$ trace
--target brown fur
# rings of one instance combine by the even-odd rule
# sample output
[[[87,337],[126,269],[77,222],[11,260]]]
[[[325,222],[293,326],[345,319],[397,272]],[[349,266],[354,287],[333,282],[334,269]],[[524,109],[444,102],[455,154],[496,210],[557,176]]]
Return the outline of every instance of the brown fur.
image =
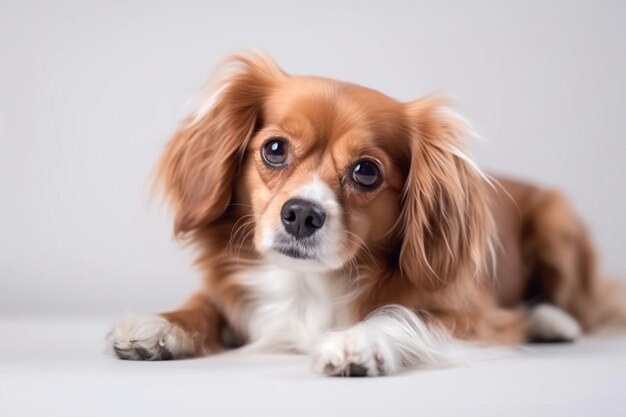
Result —
[[[596,308],[600,293],[593,252],[586,230],[563,197],[554,192],[503,179],[492,189],[462,154],[466,126],[450,114],[441,98],[428,98],[405,104],[363,87],[322,78],[289,76],[268,59],[255,56],[236,56],[230,61],[243,67],[217,86],[226,86],[211,111],[194,121],[191,116],[167,146],[157,175],[176,211],[175,232],[200,250],[197,264],[206,277],[206,289],[179,310],[162,315],[197,337],[197,356],[221,349],[223,330],[233,331],[236,340],[245,341],[247,334],[240,312],[251,296],[237,279],[240,272],[261,263],[257,228],[268,222],[278,222],[278,212],[292,190],[308,178],[317,166],[324,182],[336,193],[343,209],[345,267],[336,271],[337,279],[347,281],[358,290],[348,321],[358,321],[380,306],[393,303],[428,312],[430,319],[462,339],[501,343],[519,343],[526,338],[525,303],[531,298],[550,302],[572,313],[588,330],[611,314]],[[344,185],[345,168],[362,154],[380,161],[386,182],[377,190],[366,194]],[[298,161],[283,172],[271,172],[263,167],[258,153],[265,139],[273,134],[291,138]],[[491,270],[490,238],[495,249],[496,272]]]

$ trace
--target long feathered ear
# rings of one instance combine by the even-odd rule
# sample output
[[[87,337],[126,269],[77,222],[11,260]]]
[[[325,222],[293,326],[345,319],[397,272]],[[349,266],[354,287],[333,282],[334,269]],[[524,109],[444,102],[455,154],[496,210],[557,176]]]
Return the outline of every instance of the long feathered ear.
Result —
[[[223,215],[229,204],[238,167],[249,138],[262,122],[263,102],[279,78],[286,76],[270,58],[253,55],[231,57],[220,66],[218,74],[222,74],[211,86],[212,94],[204,100],[196,112],[188,117],[167,146],[157,169],[157,183],[163,186],[167,197],[172,201],[175,214],[175,233],[179,235],[212,223]]]
[[[485,187],[488,181],[464,151],[464,140],[471,132],[466,122],[448,109],[444,100],[437,98],[426,98],[405,105],[411,133],[411,161],[403,197],[403,207],[401,216],[402,240],[400,255],[400,267],[403,274],[417,285],[426,289],[436,289],[464,277],[471,277],[481,274],[489,255],[492,221],[488,205]]]

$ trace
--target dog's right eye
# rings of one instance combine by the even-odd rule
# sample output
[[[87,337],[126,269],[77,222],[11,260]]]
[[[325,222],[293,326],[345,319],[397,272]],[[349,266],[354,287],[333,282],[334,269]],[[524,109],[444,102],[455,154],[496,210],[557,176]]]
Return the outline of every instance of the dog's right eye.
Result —
[[[280,167],[286,164],[288,156],[288,146],[285,140],[279,138],[275,138],[270,140],[262,147],[261,154],[263,159],[265,163],[272,167]]]

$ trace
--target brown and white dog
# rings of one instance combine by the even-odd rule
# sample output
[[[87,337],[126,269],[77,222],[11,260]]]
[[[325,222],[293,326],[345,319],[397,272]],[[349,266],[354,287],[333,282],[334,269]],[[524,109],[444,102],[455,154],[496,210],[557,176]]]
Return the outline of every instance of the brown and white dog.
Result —
[[[175,233],[199,249],[197,264],[205,276],[203,288],[176,311],[119,321],[108,335],[109,348],[122,359],[157,360],[202,356],[245,344],[251,349],[310,353],[315,371],[329,375],[383,375],[418,366],[446,364],[456,359],[457,348],[469,342],[512,345],[528,341],[570,341],[607,320],[624,320],[626,313],[614,287],[597,278],[593,251],[586,230],[566,200],[556,192],[505,179],[487,179],[464,151],[465,139],[471,132],[463,119],[451,112],[443,100],[431,97],[404,104],[368,88],[323,78],[288,75],[269,58],[254,55],[233,57],[224,65],[228,70],[198,110],[188,118],[169,143],[158,168],[158,178],[175,210]]]

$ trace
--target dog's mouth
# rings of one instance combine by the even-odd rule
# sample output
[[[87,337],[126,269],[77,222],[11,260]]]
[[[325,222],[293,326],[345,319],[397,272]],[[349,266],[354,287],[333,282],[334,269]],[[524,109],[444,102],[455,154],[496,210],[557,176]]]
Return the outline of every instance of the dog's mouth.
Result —
[[[318,246],[317,238],[311,237],[297,240],[289,237],[281,236],[276,240],[272,246],[272,249],[277,252],[294,259],[303,260],[313,260],[318,258],[317,254]]]
[[[282,254],[290,257],[294,259],[307,260],[314,259],[316,258],[312,255],[303,251],[299,248],[294,246],[284,246],[286,247],[281,246],[274,249],[278,252]]]

